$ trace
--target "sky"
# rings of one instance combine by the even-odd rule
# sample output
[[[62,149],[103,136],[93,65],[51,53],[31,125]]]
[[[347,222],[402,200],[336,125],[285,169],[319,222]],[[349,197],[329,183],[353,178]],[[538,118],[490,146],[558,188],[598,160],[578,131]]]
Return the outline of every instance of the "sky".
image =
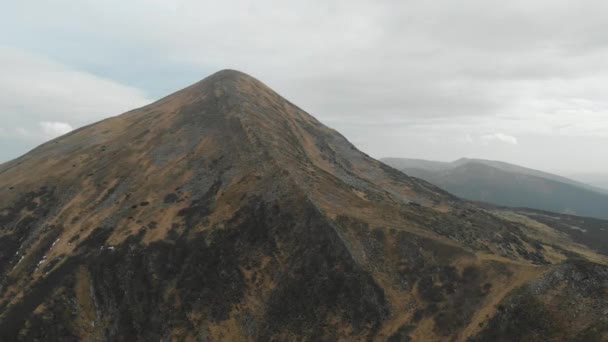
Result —
[[[39,144],[81,126],[136,108],[184,87],[224,68],[238,69],[257,78],[329,126],[338,130],[359,148],[374,157],[405,157],[449,161],[464,157],[500,160],[548,171],[574,173],[608,173],[608,2],[603,0],[530,0],[394,1],[372,0],[279,1],[121,0],[64,0],[44,1],[22,0],[3,3],[0,19],[0,163],[17,157]]]

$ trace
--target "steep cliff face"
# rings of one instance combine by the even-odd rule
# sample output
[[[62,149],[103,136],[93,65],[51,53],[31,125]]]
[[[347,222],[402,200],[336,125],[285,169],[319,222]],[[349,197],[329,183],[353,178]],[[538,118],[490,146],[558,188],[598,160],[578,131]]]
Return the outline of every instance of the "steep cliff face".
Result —
[[[505,337],[505,312],[496,309],[502,300],[515,303],[512,290],[529,285],[573,259],[585,265],[581,274],[606,267],[606,257],[531,216],[479,207],[459,200],[428,183],[409,177],[363,154],[341,136],[251,77],[236,71],[225,70],[148,106],[96,123],[44,144],[24,156],[0,166],[0,336],[7,340],[115,340],[119,341],[178,340],[336,340],[433,340]],[[573,334],[603,327],[597,314],[573,328]],[[573,292],[556,285],[565,298],[573,298]],[[599,282],[598,290],[605,298],[606,284]],[[568,279],[556,278],[556,284],[568,284]],[[605,301],[587,304],[606,308]]]

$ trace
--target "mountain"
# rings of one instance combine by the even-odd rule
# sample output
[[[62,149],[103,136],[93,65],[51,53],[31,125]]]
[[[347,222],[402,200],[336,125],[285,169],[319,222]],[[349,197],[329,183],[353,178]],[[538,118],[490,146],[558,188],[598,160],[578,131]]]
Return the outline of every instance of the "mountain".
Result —
[[[608,173],[573,173],[567,175],[571,178],[591,185],[595,187],[600,189],[605,192],[608,192]]]
[[[604,219],[608,219],[608,192],[595,187],[559,176],[502,162],[477,159],[461,159],[450,163],[423,161],[415,159],[387,158],[382,161],[411,176],[423,179],[463,198],[476,201],[487,202],[498,205],[513,207],[525,207],[561,213],[567,213]]]
[[[447,162],[408,158],[382,158],[381,160],[391,166],[400,170],[407,169],[416,169],[436,171],[443,171],[472,163],[481,164],[509,172],[516,173],[543,178],[583,188],[597,192],[608,193],[608,190],[600,186],[592,185],[590,182],[574,180],[582,177],[574,177],[570,178],[512,164],[500,161],[480,159],[462,158],[452,162]]]
[[[606,241],[604,221],[576,221],[577,230],[541,213],[483,207],[457,198],[424,181],[410,177],[362,153],[341,136],[252,77],[226,69],[154,103],[80,129],[49,142],[0,167],[0,336],[6,341],[90,341],[349,340],[427,341],[600,340],[608,334],[608,256],[597,240]]]
[[[474,159],[462,158],[454,162],[455,165],[462,165],[474,162],[479,163],[506,171],[544,178],[571,185],[602,193],[608,194],[608,190],[566,177],[516,165],[504,162],[498,161],[479,159]]]

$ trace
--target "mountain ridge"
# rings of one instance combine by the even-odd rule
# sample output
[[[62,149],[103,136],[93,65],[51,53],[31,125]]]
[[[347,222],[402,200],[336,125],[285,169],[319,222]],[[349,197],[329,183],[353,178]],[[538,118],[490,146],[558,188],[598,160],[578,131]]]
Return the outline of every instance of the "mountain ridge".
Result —
[[[555,174],[552,173],[510,163],[501,161],[477,158],[468,158],[464,157],[450,162],[437,161],[414,158],[403,158],[388,157],[379,159],[390,165],[392,165],[398,169],[403,169],[418,168],[436,171],[450,169],[469,163],[479,163],[501,169],[507,171],[518,173],[522,173],[550,179],[564,183],[581,187],[597,192],[608,193],[608,189],[603,188],[586,183],[582,181]]]
[[[418,160],[400,159],[385,159],[384,161],[398,168],[406,174],[426,180],[463,198],[476,201],[487,202],[502,206],[519,207],[528,207],[536,209],[607,219],[608,215],[608,194],[600,189],[558,176],[502,162],[464,158],[452,163],[429,163]]]

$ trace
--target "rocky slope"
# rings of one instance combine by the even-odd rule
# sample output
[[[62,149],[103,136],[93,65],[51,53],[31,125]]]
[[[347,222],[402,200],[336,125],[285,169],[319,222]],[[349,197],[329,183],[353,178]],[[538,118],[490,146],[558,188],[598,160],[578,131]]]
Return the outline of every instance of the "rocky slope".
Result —
[[[96,123],[44,144],[24,156],[0,166],[0,337],[12,341],[127,341],[304,340],[477,341],[510,340],[515,328],[520,339],[605,338],[608,258],[599,250],[527,214],[477,206],[460,200],[426,182],[409,177],[361,153],[343,137],[248,75],[227,69],[148,106]],[[576,301],[577,311],[562,311],[560,305]],[[543,324],[522,323],[520,312]],[[566,330],[553,328],[565,321],[572,322]],[[531,304],[527,294],[535,294]]]

